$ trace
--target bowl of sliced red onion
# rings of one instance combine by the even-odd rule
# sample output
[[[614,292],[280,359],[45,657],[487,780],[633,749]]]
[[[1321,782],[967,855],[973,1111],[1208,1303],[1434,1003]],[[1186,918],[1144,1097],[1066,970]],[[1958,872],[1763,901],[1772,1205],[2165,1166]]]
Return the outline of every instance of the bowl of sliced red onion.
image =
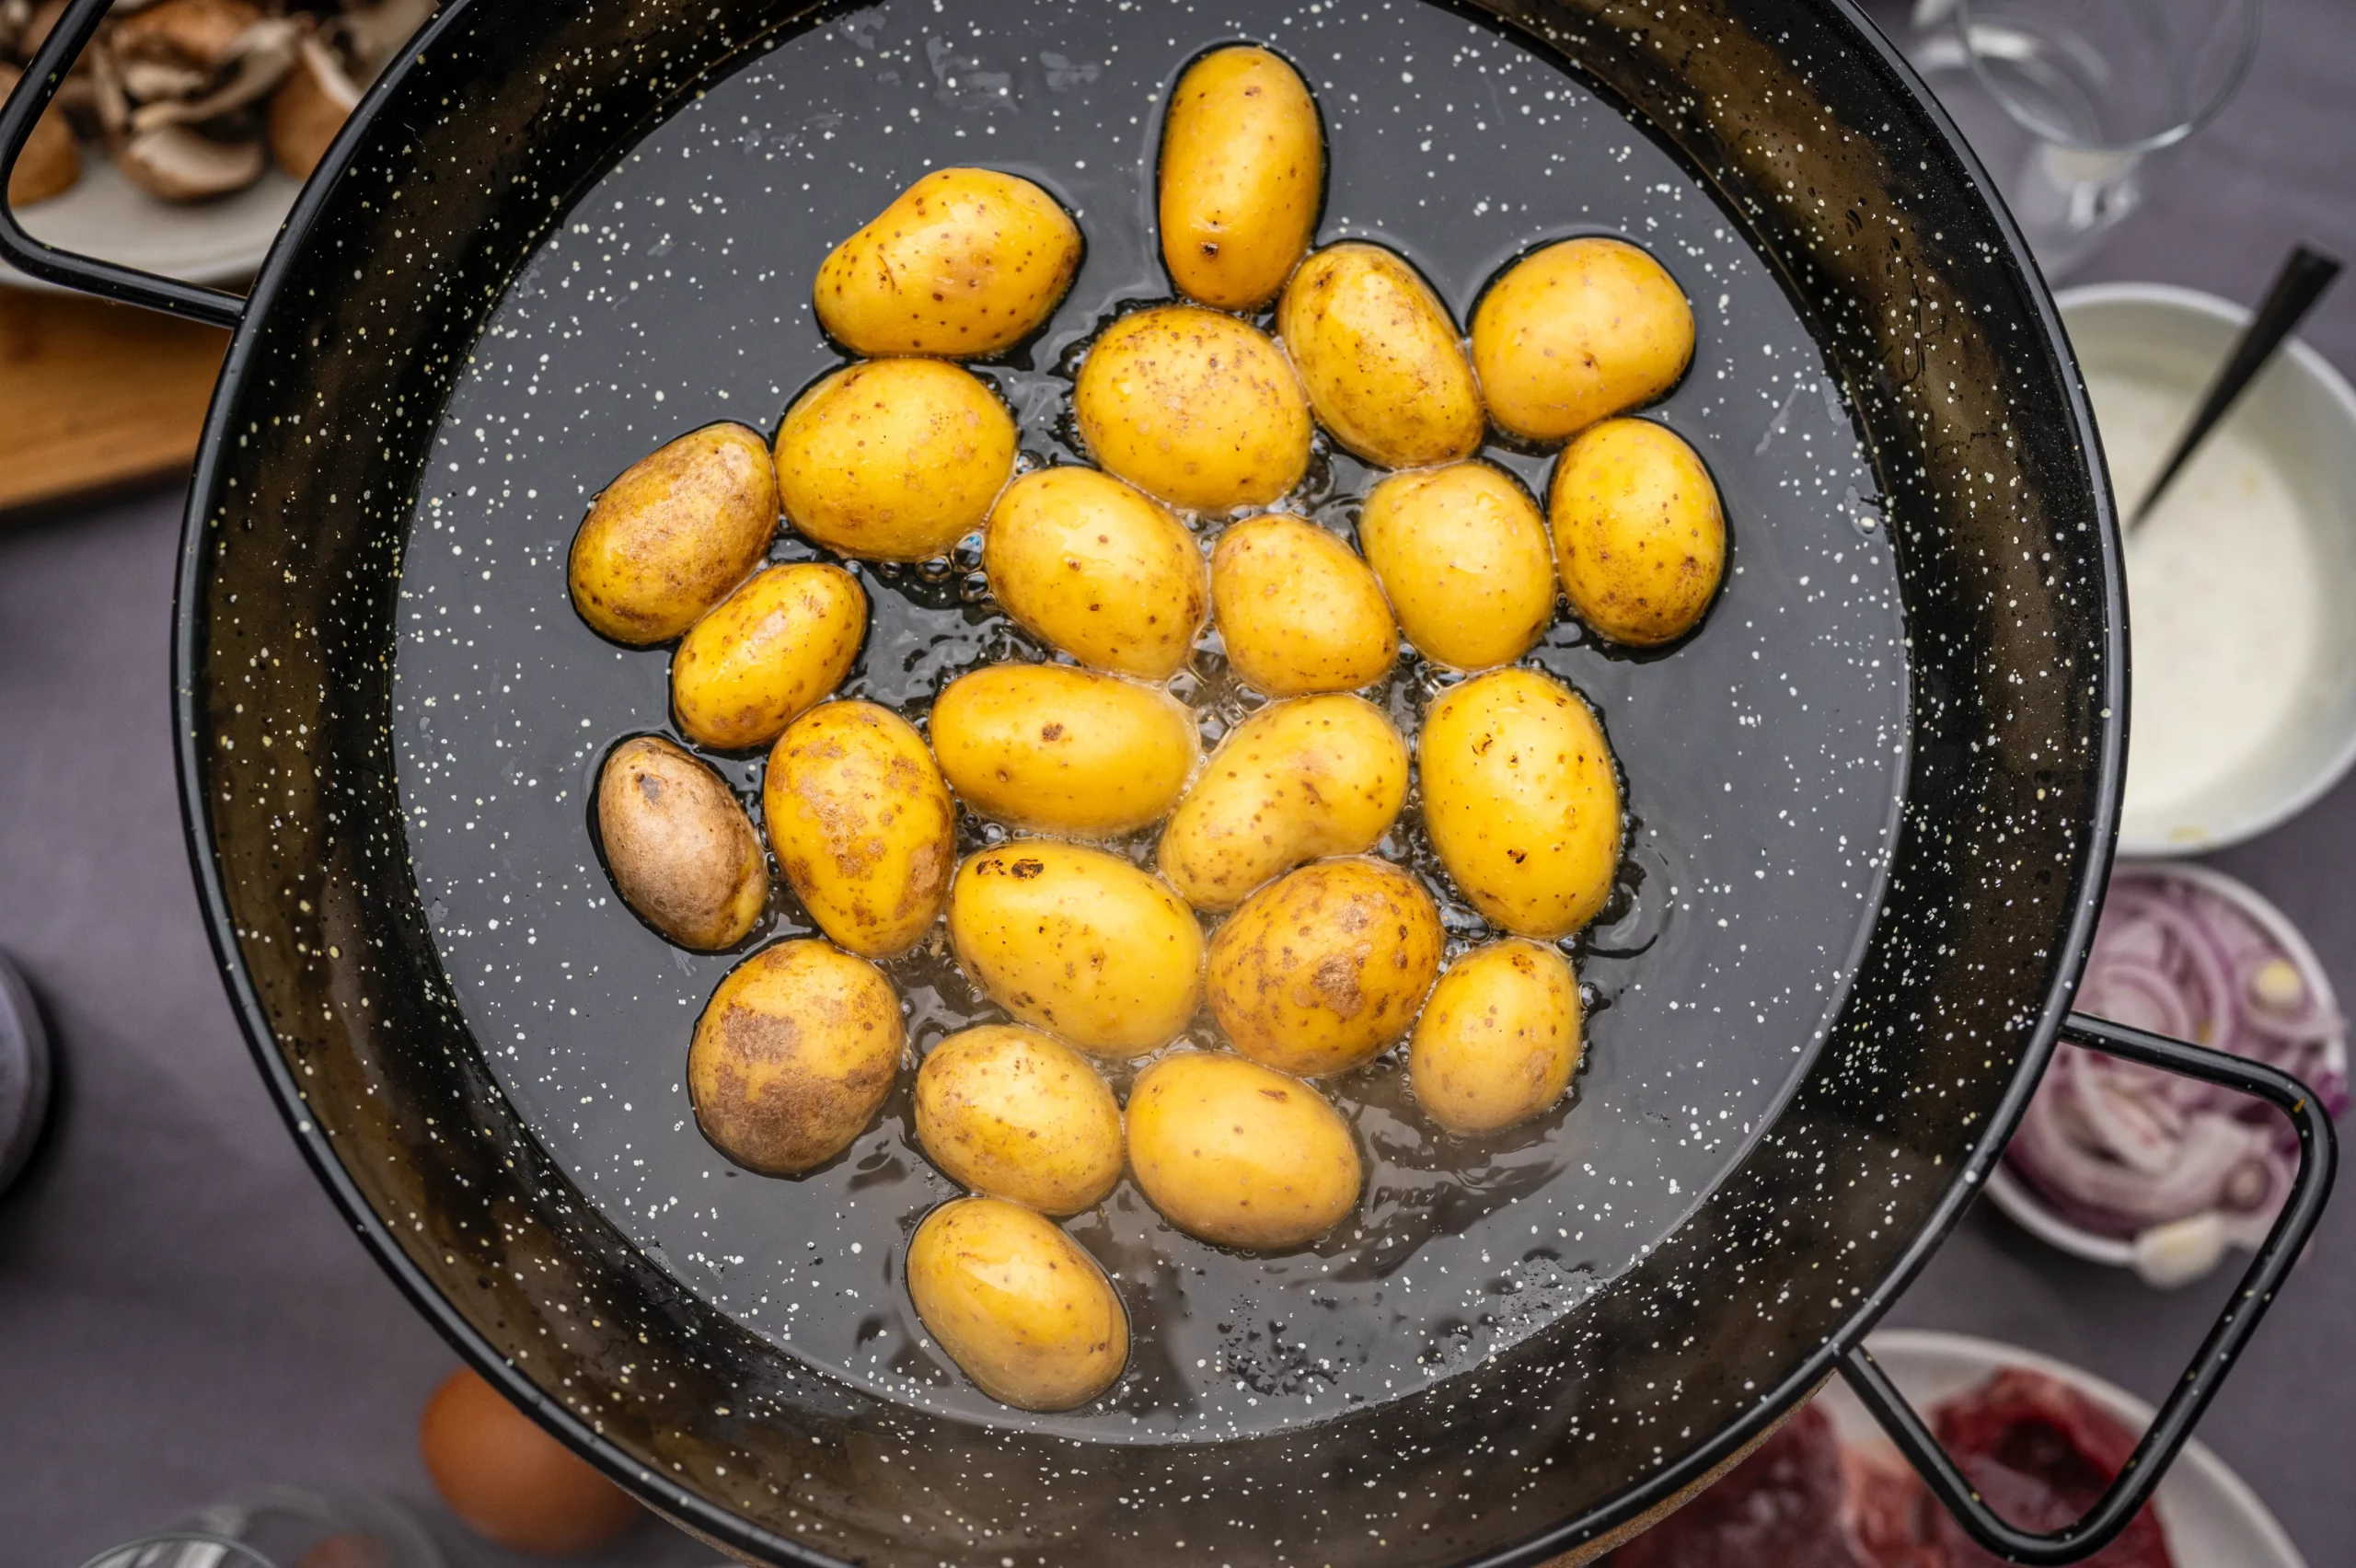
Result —
[[[2259,1101],[2062,1043],[1987,1186],[1991,1196],[2016,1223],[2063,1251],[2133,1271],[2163,1289],[2188,1284],[2210,1273],[2232,1248],[2256,1248],[2279,1209],[2298,1164],[2298,1143],[2290,1124]],[[2078,1011],[2271,1064],[2312,1087],[2335,1120],[2348,1106],[2346,1026],[2327,976],[2302,935],[2279,910],[2240,882],[2204,866],[2174,861],[2123,864],[2114,874],[2075,1001]]]

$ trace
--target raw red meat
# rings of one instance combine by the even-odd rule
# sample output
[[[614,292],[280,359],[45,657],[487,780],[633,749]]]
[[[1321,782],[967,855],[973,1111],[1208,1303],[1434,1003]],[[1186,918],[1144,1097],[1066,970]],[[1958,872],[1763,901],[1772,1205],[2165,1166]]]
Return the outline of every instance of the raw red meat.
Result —
[[[1618,1550],[1610,1560],[1612,1568],[1863,1568],[1843,1544],[1842,1527],[1842,1482],[1841,1451],[1829,1417],[1812,1405],[1802,1409],[1723,1479],[1656,1528]]]
[[[1934,1413],[1934,1430],[1942,1444],[1995,1512],[2021,1528],[2052,1531],[2076,1520],[2093,1506],[2132,1453],[2137,1436],[2071,1387],[2040,1374],[2007,1367],[1984,1385],[1941,1404]],[[2147,1505],[2111,1544],[2086,1561],[2087,1568],[2175,1568],[2157,1514]],[[1936,1539],[1955,1568],[1997,1568],[2004,1561],[1976,1546],[1941,1508],[1933,1520]]]

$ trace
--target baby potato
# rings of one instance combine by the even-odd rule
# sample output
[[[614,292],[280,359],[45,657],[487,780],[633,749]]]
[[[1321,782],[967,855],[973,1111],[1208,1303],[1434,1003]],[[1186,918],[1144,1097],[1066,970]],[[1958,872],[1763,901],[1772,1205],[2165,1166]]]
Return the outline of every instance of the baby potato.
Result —
[[[767,445],[755,432],[734,423],[717,423],[682,435],[626,469],[595,499],[573,540],[568,561],[568,582],[574,608],[595,631],[631,646],[648,646],[679,636],[741,582],[761,559],[777,529],[778,483]]]
[[[1438,974],[1446,938],[1433,899],[1412,875],[1384,861],[1364,857],[1322,861],[1298,869],[1252,895],[1217,932],[1210,946],[1206,994],[1211,1011],[1237,1052],[1280,1071],[1309,1078],[1344,1072],[1367,1061],[1406,1033]]]
[[[1020,476],[1000,495],[985,526],[983,563],[991,592],[1014,619],[1086,665],[1153,681],[1167,680],[1185,663],[1208,608],[1207,568],[1193,536],[1172,513],[1126,483],[1091,469],[1057,466]]]
[[[1324,179],[1324,151],[1320,114],[1306,85],[1288,63],[1263,48],[1234,46],[1212,51],[1187,67],[1173,90],[1163,127],[1159,175],[1159,217],[1163,257],[1180,294],[1221,310],[1252,311],[1274,298],[1310,245],[1322,203]]]
[[[838,566],[807,562],[769,567],[756,574],[692,627],[674,654],[671,669],[672,708],[683,732],[697,744],[725,751],[768,745],[802,712],[831,693],[849,673],[865,634],[869,602],[857,579]]]
[[[966,358],[995,353],[1022,340],[1044,323],[1065,294],[1080,262],[1082,236],[1072,219],[1049,193],[1027,179],[987,168],[938,169],[915,182],[872,221],[836,247],[818,269],[814,293],[818,323],[831,336],[861,356],[923,355]]]
[[[821,940],[783,941],[754,954],[724,977],[695,1026],[687,1073],[693,1109],[703,1134],[733,1161],[764,1174],[791,1176],[833,1159],[864,1130],[886,1099],[899,1069],[905,1036],[899,1003],[891,985],[873,965]]]
[[[1300,1246],[1328,1232],[1356,1207],[1363,1181],[1362,1160],[1345,1118],[1309,1084],[1226,1052],[1185,1051],[1160,1058],[1138,1075],[1126,1109],[1130,1170],[1148,1198],[1176,1228],[1207,1241],[1253,1251],[1277,1251]]]
[[[640,736],[617,747],[601,768],[596,803],[598,829],[609,871],[624,902],[670,940],[685,947],[710,951],[742,941],[757,922],[769,892],[769,870],[757,836],[735,795],[710,768],[677,746],[659,737]]]
[[[1186,305],[1139,310],[1114,322],[1098,338],[1080,369],[1073,396],[1075,415],[1087,446],[1103,468],[1172,505],[1207,513],[1266,504],[1292,490],[1307,471],[1312,427],[1308,404],[1293,369],[1267,336],[1232,317]]]
[[[1611,415],[1656,400],[1677,384],[1693,356],[1694,327],[1691,307],[1674,278],[1648,253],[1618,238],[1583,237],[1552,244],[1518,261],[1492,285],[1473,312],[1472,356],[1492,420],[1512,434],[1537,441],[1557,442]]]
[[[1010,1200],[1057,1216],[1080,1213],[1101,1202],[1120,1178],[1123,1163],[1123,1126],[1119,1106],[1096,1067],[1073,1049],[1029,1028],[986,1024],[952,1035],[928,1054],[919,1069],[915,1088],[915,1131],[923,1152],[953,1180],[976,1192]]]
[[[1517,935],[1552,941],[1584,928],[1604,905],[1623,850],[1623,809],[1616,769],[1600,725],[1577,692],[1538,672],[1512,666],[1472,678],[1449,690],[1430,706],[1418,743],[1426,824],[1435,849],[1459,889],[1492,924]]]
[[[1025,840],[975,853],[960,867],[949,897],[949,934],[963,969],[991,998],[1022,1020],[1100,1057],[1131,1057],[1157,1049],[1184,1029],[1200,1004],[1204,940],[1192,911],[1166,884],[1120,857],[1103,850],[1048,840]]]
[[[1416,1101],[1437,1124],[1458,1134],[1497,1131],[1530,1119],[1551,1107],[1563,1094],[1581,1057],[1582,1001],[1573,967],[1558,949],[1520,939],[1507,939],[1485,945],[1458,959],[1439,980],[1415,1026],[1409,1047],[1410,1085]]]
[[[971,372],[934,359],[891,359],[856,364],[832,374],[800,397],[785,414],[774,448],[780,492],[788,520],[807,537],[845,556],[884,560],[920,560],[941,555],[980,525],[1013,470],[1017,436],[1012,418],[996,394]]]
[[[907,721],[882,707],[865,701],[833,701],[812,708],[780,735],[768,760],[762,803],[769,841],[793,889],[818,927],[843,948],[868,957],[887,957],[906,951],[919,941],[941,910],[954,859],[954,807],[944,780],[921,736]]]
[[[1374,572],[1345,542],[1313,522],[1272,513],[1237,525],[1221,534],[1211,557],[1212,609],[1232,669],[1248,686],[1276,698],[1366,686],[1388,674],[1398,660],[1399,630]]]
[[[1358,543],[1411,643],[1433,662],[1461,670],[1479,670],[1516,662],[1542,637],[1555,612],[1553,554],[1543,519],[1529,496],[1510,476],[1484,462],[1470,461],[1420,472],[1395,474],[1377,483],[1366,499],[1357,526]]]
[[[985,1393],[1009,1405],[1037,1412],[1072,1409],[1095,1398],[1118,1379],[1128,1355],[1128,1325],[1120,1299],[1096,1260],[1051,1221],[1028,1209],[990,1196],[954,1200],[926,1216],[910,1241],[906,1267],[911,1300],[928,1332]]]
[[[1630,646],[1655,646],[1675,640],[1698,623],[1719,590],[1725,563],[1726,530],[1718,491],[1698,455],[1672,431],[1645,419],[1613,419],[1592,427],[1575,439],[1557,461],[1551,484],[1550,511],[1560,575],[1574,613],[1599,636]]]
[[[1110,837],[1132,833],[1166,816],[1183,791],[1198,756],[1199,734],[1187,707],[1161,690],[1065,665],[990,666],[960,676],[939,693],[929,723],[934,753],[953,790],[978,813],[1020,827],[1078,837]]]
[[[1386,248],[1361,242],[1345,242],[1320,250],[1299,267],[1285,288],[1276,315],[1276,332],[1298,371],[1317,420],[1348,450],[1378,467],[1395,469],[1422,467],[1465,458],[1479,449],[1486,429],[1481,396],[1445,305],[1411,265]]]
[[[1327,856],[1365,854],[1390,831],[1403,806],[1409,778],[1409,750],[1387,716],[1356,695],[1328,695],[1275,703],[1244,719],[1217,747],[1170,819],[1158,849],[1160,872],[1196,908],[1214,913],[1233,908],[1256,888],[1295,866]]]

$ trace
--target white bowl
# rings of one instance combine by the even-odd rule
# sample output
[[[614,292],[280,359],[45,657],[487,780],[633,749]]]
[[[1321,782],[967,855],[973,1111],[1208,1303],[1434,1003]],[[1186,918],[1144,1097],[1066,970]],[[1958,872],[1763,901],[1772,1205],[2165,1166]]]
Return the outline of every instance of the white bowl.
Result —
[[[2356,762],[2356,391],[2317,352],[2293,338],[2247,389],[2227,424],[2258,446],[2280,471],[2314,533],[2321,581],[2319,644],[2309,670],[2283,674],[2304,685],[2291,714],[2223,777],[2195,795],[2155,804],[2126,801],[2118,847],[2123,856],[2146,857],[2203,853],[2245,840],[2277,825],[2318,799]],[[2249,317],[2244,307],[2196,292],[2159,284],[2096,284],[2062,292],[2057,301],[2081,367],[2090,373],[2144,377],[2177,390],[2189,411]]]
[[[2091,1232],[2059,1216],[2000,1159],[1983,1183],[1990,1198],[2015,1222],[2056,1249],[2092,1262],[2132,1270],[2157,1288],[2176,1288],[2204,1276],[2224,1259],[2227,1244],[2223,1239],[2178,1229],[2194,1222],[2157,1228],[2139,1239],[2124,1239]],[[2189,882],[2241,909],[2281,949],[2329,1015],[2339,1016],[2339,1006],[2327,971],[2298,928],[2273,905],[2238,880],[2200,863],[2150,863],[2120,868],[2119,877],[2167,877]],[[2327,1061],[2344,1077],[2348,1066],[2345,1031],[2326,1044]],[[2213,1244],[2213,1251],[2202,1246],[2204,1239]]]
[[[182,204],[164,202],[132,185],[102,153],[85,144],[80,180],[64,194],[16,211],[21,225],[36,239],[59,248],[198,283],[225,284],[241,282],[258,271],[301,186],[272,167],[251,187],[216,201]],[[47,293],[62,287],[20,272],[0,261],[0,284]]]
[[[2304,1560],[2254,1491],[2198,1440],[2187,1444],[2153,1496],[2175,1561],[2190,1568],[2304,1568]],[[1980,1384],[2007,1366],[2037,1372],[2071,1386],[2132,1431],[2143,1432],[2154,1412],[2149,1403],[2074,1366],[2020,1348],[1965,1335],[1935,1332],[1883,1329],[1866,1341],[1875,1359],[1919,1412]],[[1874,1418],[1838,1378],[1816,1396],[1845,1446],[1868,1448],[1888,1464],[1903,1463]]]

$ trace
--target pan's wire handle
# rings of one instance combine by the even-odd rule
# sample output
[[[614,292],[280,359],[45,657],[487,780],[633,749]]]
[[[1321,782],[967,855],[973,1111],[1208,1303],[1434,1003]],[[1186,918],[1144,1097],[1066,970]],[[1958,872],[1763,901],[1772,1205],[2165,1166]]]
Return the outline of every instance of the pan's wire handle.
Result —
[[[2043,1565],[2076,1563],[2111,1541],[2148,1501],[2272,1300],[2319,1219],[2334,1180],[2337,1154],[2333,1125],[2315,1094],[2297,1079],[2269,1066],[2073,1013],[2060,1032],[2071,1043],[2261,1098],[2283,1111],[2300,1139],[2300,1163],[2290,1194],[2225,1309],[2111,1486],[2085,1518],[2051,1534],[2019,1529],[1993,1513],[1862,1343],[1849,1350],[1841,1366],[1848,1384],[1964,1529],[1984,1548],[2013,1562]]]
[[[17,87],[0,109],[0,257],[26,274],[98,296],[129,303],[233,329],[241,318],[245,302],[236,294],[157,275],[62,250],[36,240],[22,228],[6,198],[9,179],[37,121],[53,98],[67,71],[106,16],[111,0],[71,0],[31,62]]]

